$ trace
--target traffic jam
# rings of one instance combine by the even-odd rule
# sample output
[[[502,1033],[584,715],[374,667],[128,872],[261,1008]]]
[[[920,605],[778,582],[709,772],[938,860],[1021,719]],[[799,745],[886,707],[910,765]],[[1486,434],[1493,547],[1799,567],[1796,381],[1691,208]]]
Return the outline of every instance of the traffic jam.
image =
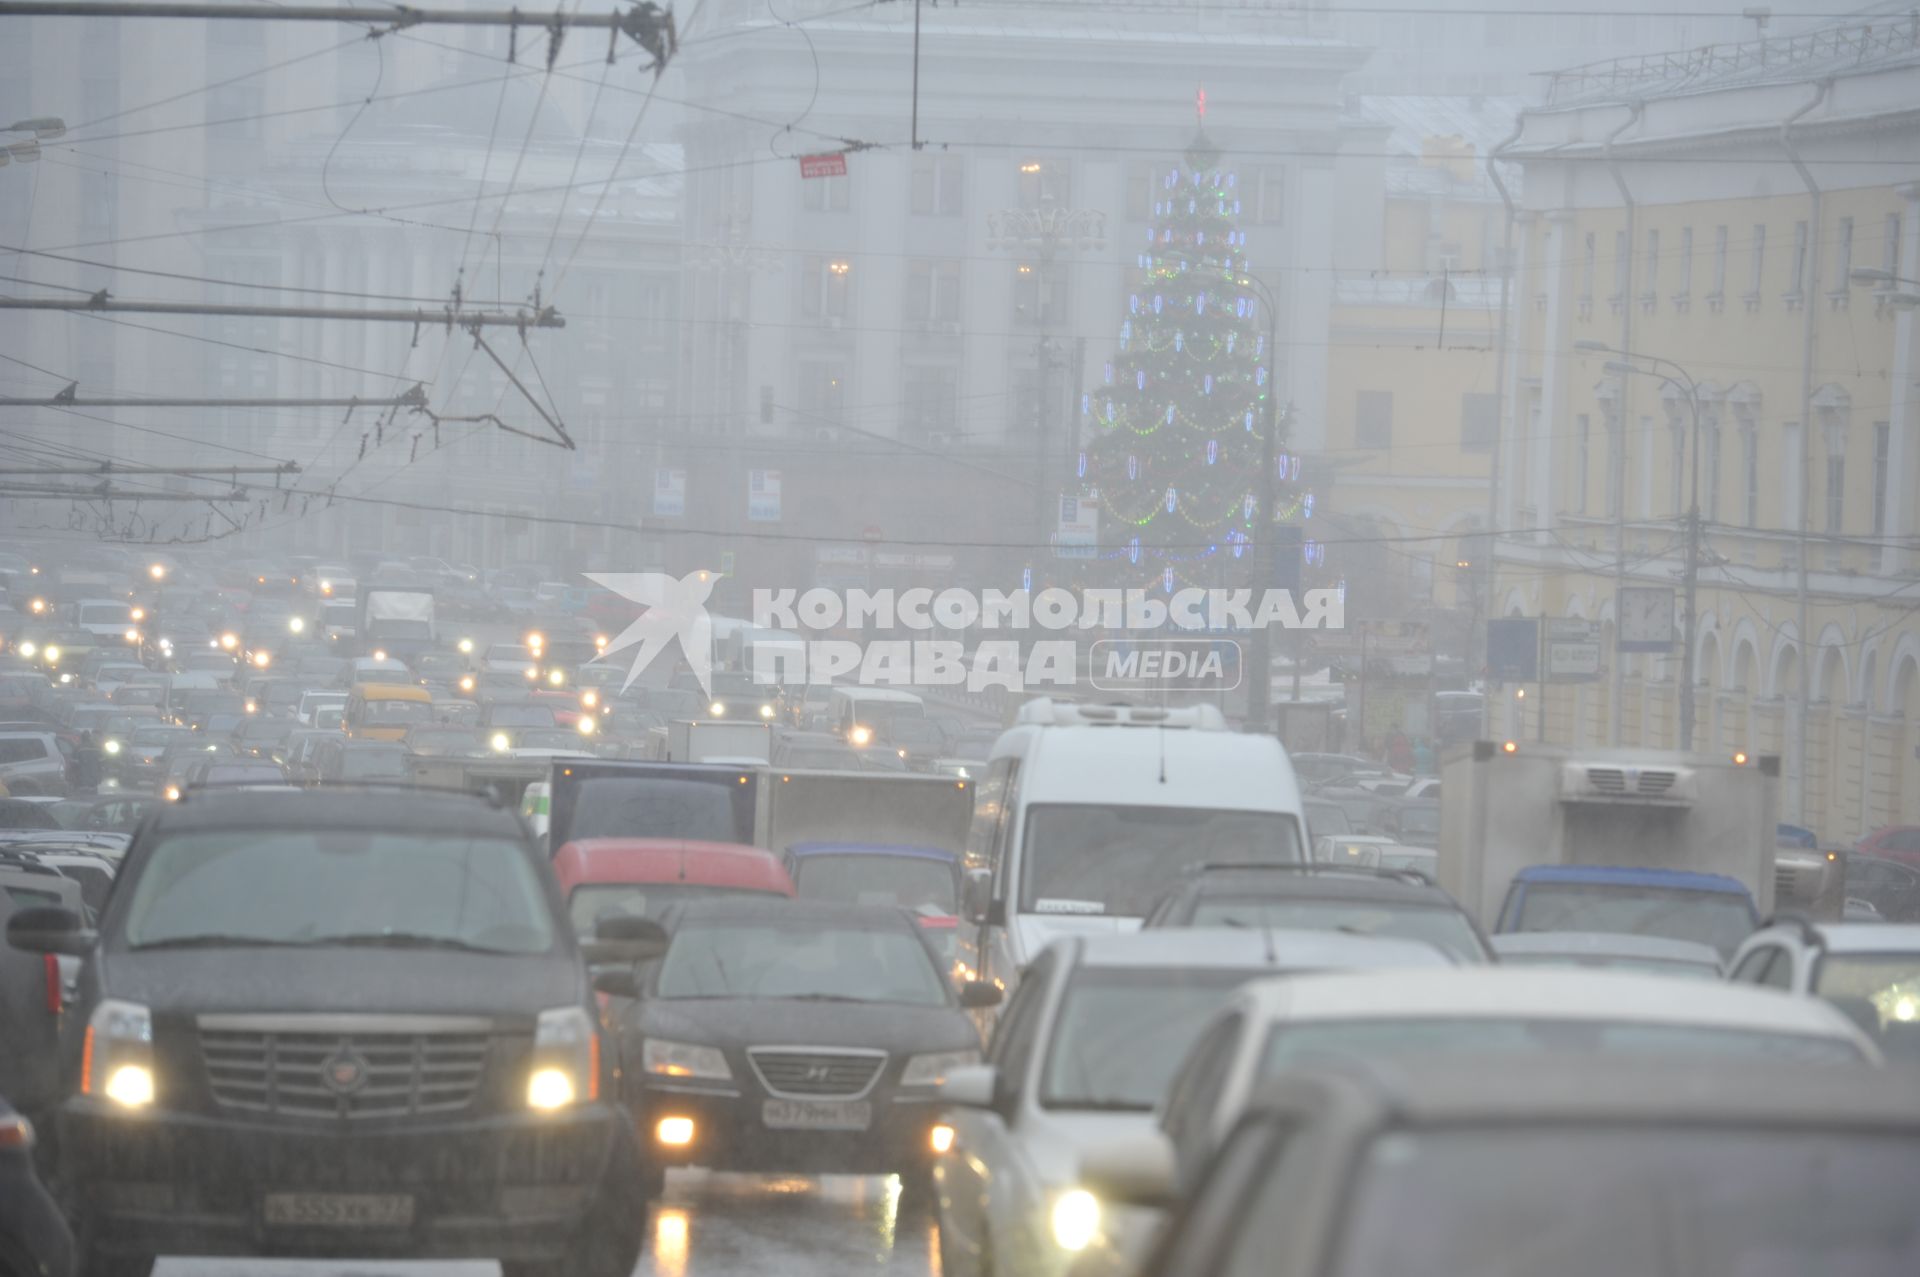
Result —
[[[1274,735],[1232,725],[1215,705],[1019,697],[993,718],[940,692],[763,683],[742,665],[755,629],[717,616],[706,685],[683,656],[636,682],[609,644],[640,611],[562,571],[494,571],[427,558],[331,562],[13,542],[0,550],[0,919],[0,1269],[13,1277],[278,1270],[286,1262],[496,1261],[507,1275],[890,1270],[964,1277],[1016,1274],[1911,1274],[1920,1270],[1920,860],[1887,830],[1848,850],[1801,847],[1774,818],[1778,761],[1469,739],[1414,775],[1367,756],[1288,751]],[[509,590],[540,601],[531,624],[501,620]]]

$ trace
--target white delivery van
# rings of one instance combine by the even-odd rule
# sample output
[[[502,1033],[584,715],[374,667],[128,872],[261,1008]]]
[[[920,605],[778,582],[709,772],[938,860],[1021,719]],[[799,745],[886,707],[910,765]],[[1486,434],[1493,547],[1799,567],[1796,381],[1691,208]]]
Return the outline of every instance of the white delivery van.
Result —
[[[925,713],[924,702],[918,694],[894,689],[854,686],[833,688],[829,697],[828,712],[831,731],[858,748],[889,739],[891,724],[901,718],[924,719]]]
[[[1051,942],[1063,936],[1131,931],[1189,866],[1206,863],[1300,863],[1307,859],[1302,801],[1290,761],[1275,736],[1231,732],[1216,706],[1157,708],[1078,704],[1040,699],[1028,702],[995,744],[977,790],[965,854],[966,898],[961,947],[971,949],[979,977],[1014,986],[1020,970]]]

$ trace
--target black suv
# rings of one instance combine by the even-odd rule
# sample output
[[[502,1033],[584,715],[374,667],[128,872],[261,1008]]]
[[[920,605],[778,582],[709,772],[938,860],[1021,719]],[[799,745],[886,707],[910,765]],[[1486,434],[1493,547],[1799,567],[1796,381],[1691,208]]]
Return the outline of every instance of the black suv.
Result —
[[[1328,930],[1422,941],[1437,947],[1458,963],[1492,962],[1492,949],[1484,933],[1455,899],[1419,871],[1358,869],[1312,864],[1201,865],[1191,867],[1181,881],[1159,900],[1143,922],[1143,927],[1270,927],[1282,929]]]
[[[14,913],[6,932],[13,948],[85,957],[62,1059],[68,1094],[60,1106],[55,1183],[76,1228],[86,1277],[145,1275],[158,1253],[499,1259],[509,1276],[625,1277],[644,1241],[643,1170],[633,1130],[614,1099],[583,955],[549,875],[516,817],[481,800],[398,790],[236,791],[186,793],[137,829],[96,934],[70,912],[45,907]],[[665,948],[659,928],[642,921],[588,945],[596,959],[638,961]]]

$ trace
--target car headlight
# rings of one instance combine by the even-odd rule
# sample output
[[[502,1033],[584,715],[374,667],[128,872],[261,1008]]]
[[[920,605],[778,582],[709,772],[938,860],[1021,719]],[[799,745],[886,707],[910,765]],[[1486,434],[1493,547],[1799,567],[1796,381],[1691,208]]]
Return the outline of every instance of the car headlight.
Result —
[[[116,755],[120,754],[122,750],[122,746],[121,742],[115,739],[109,739],[104,742],[103,747],[104,752],[109,755]]]
[[[152,1104],[156,1091],[153,1061],[151,1012],[146,1006],[107,998],[96,1007],[88,1023],[83,1043],[80,1090],[85,1095],[102,1095],[123,1108],[136,1109]]]
[[[1098,1234],[1101,1215],[1100,1203],[1089,1191],[1076,1188],[1061,1194],[1055,1201],[1051,1214],[1051,1229],[1055,1241],[1063,1250],[1077,1252],[1085,1249]]]
[[[930,1086],[938,1084],[950,1070],[980,1063],[982,1057],[977,1049],[962,1050],[914,1055],[910,1058],[900,1079],[903,1086]]]
[[[30,658],[33,657],[38,650],[37,645],[31,640],[23,640],[18,647],[19,656]]]
[[[506,732],[495,732],[490,739],[490,746],[496,751],[504,752],[511,747],[511,739]]]
[[[723,1053],[715,1048],[663,1039],[649,1038],[644,1041],[642,1049],[642,1068],[645,1073],[669,1077],[729,1081],[733,1076]]]
[[[873,739],[873,732],[871,728],[864,725],[854,725],[849,734],[850,743],[856,746],[867,746]]]
[[[714,717],[723,717],[726,712],[726,707],[723,702],[715,701],[709,704],[709,712]]]
[[[538,1015],[527,1094],[528,1107],[543,1111],[552,1111],[599,1098],[599,1036],[593,1021],[582,1007],[571,1006],[545,1010]]]
[[[775,714],[775,709],[773,705],[769,703],[763,703],[759,708],[759,714],[764,719],[772,719]]]

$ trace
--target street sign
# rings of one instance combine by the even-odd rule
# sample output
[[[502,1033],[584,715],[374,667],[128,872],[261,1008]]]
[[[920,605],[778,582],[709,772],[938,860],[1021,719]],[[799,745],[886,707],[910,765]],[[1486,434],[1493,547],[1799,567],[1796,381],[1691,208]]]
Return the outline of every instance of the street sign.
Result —
[[[826,153],[799,156],[800,173],[803,180],[820,179],[846,175],[848,171],[845,152]]]
[[[720,562],[720,576],[731,577],[735,574],[736,560],[736,552],[731,550],[721,551]]]
[[[1601,649],[1598,624],[1581,618],[1552,618],[1547,621],[1547,680],[1559,682],[1585,681],[1597,677],[1600,669]]]
[[[753,522],[779,522],[781,518],[781,472],[777,470],[757,470],[749,470],[747,518]]]
[[[1540,623],[1538,618],[1489,619],[1487,630],[1487,675],[1495,683],[1521,683],[1538,681],[1540,665]]]
[[[664,468],[657,468],[652,503],[652,514],[657,517],[684,517],[686,509],[687,471],[681,468]]]
[[[1096,558],[1098,541],[1098,509],[1095,503],[1072,494],[1062,494],[1059,499],[1058,518],[1054,541],[1055,557],[1087,559]]]

